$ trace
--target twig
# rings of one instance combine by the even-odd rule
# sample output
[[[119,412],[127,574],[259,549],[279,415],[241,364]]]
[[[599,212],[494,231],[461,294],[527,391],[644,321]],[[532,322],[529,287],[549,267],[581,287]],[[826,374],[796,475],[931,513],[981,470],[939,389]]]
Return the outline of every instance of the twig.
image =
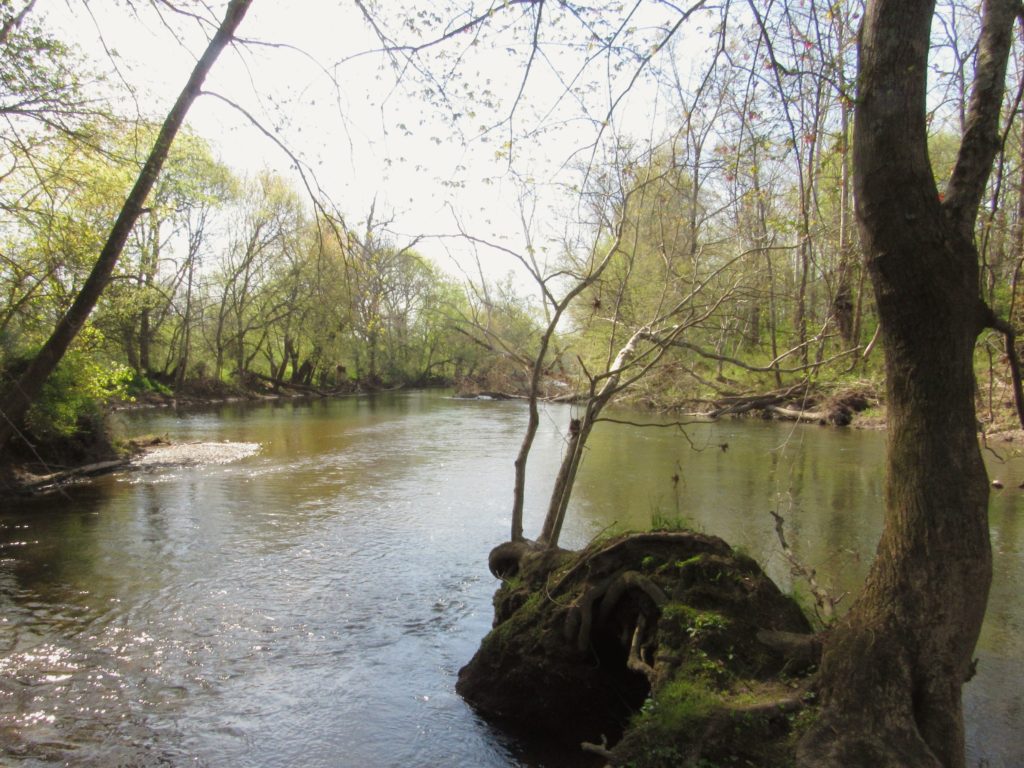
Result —
[[[823,615],[818,617],[828,624],[835,616],[835,608],[842,599],[842,595],[837,598],[832,596],[827,590],[818,583],[815,570],[804,565],[797,557],[788,543],[784,531],[784,518],[772,509],[768,511],[775,521],[775,530],[785,558],[789,563],[794,574],[803,578],[807,583],[817,606]]]
[[[582,742],[580,746],[583,751],[598,755],[608,761],[612,765],[617,765],[618,763],[613,753],[607,747],[607,737],[602,734],[601,744],[596,744],[588,742]]]

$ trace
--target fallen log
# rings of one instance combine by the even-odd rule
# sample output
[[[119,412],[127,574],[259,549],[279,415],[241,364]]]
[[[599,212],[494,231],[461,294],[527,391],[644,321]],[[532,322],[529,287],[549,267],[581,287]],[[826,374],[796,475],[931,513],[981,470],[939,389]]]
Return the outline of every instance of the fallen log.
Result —
[[[815,410],[803,410],[794,408],[790,408],[779,405],[769,405],[764,410],[779,419],[799,422],[826,423],[829,421],[829,413],[825,411]]]
[[[805,410],[774,405],[766,407],[765,412],[779,419],[806,423],[829,424],[837,426],[847,426],[852,422],[852,410],[841,403],[835,403],[824,410]]]
[[[131,458],[124,458],[99,462],[37,476],[20,484],[17,489],[17,493],[31,494],[53,489],[72,481],[83,478],[101,476],[125,467],[129,464]]]
[[[271,384],[276,389],[285,388],[308,394],[324,397],[330,396],[334,392],[316,387],[273,377],[268,376],[252,371],[247,371],[246,375]]]
[[[763,411],[772,406],[779,406],[789,402],[806,397],[807,385],[802,383],[776,391],[754,395],[729,395],[714,402],[714,409],[706,415],[715,418],[728,415],[741,415],[754,411]]]

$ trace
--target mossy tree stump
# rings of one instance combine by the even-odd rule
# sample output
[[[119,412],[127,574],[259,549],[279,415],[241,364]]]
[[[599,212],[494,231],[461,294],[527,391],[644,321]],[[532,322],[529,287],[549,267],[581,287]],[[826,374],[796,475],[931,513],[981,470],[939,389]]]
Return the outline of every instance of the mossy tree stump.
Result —
[[[792,756],[792,727],[803,707],[807,678],[815,659],[812,629],[796,602],[780,592],[753,559],[736,552],[722,539],[685,530],[626,535],[598,543],[579,553],[542,548],[530,542],[512,542],[496,548],[490,558],[492,570],[504,580],[495,597],[495,624],[471,662],[460,671],[457,689],[482,715],[524,726],[540,735],[578,742],[614,743],[612,747],[591,748],[612,764],[641,766],[720,765],[786,765]]]

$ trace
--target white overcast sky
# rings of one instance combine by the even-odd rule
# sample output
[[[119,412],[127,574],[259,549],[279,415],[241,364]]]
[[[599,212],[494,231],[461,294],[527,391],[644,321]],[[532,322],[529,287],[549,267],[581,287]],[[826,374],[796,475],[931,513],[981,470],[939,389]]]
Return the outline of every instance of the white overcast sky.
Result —
[[[205,85],[250,109],[315,171],[318,181],[354,227],[364,218],[376,198],[377,215],[392,215],[396,242],[401,244],[403,236],[456,234],[455,212],[474,236],[503,239],[513,249],[523,247],[517,200],[520,188],[497,153],[508,133],[495,132],[484,140],[471,138],[475,125],[495,115],[483,114],[461,122],[469,142],[463,141],[429,104],[410,95],[416,81],[410,77],[395,91],[376,54],[358,55],[380,47],[352,0],[255,0],[238,35],[269,44],[224,53]],[[147,3],[137,2],[138,15],[118,0],[39,0],[36,10],[110,74],[125,112],[162,120],[210,34],[171,14],[164,24]],[[565,90],[550,76],[551,65],[536,65],[518,125],[527,125],[531,112],[543,112],[550,127],[539,140],[516,142],[516,172],[546,189],[553,184],[572,184],[575,178],[562,166],[574,152],[594,142],[595,124],[580,119],[566,99],[554,113],[549,108]],[[288,173],[289,157],[224,104],[206,96],[194,104],[188,124],[212,143],[219,156],[237,171],[252,172],[267,166]],[[489,78],[493,89],[510,99],[517,89],[528,46],[526,37],[517,45],[478,51],[466,63],[466,81],[478,85]],[[538,241],[559,236],[569,217],[554,194],[543,191],[535,219]],[[632,107],[619,113],[631,115],[634,132],[654,132],[660,120],[654,89],[647,87],[631,93]],[[423,240],[418,248],[445,265],[447,249],[466,255],[467,247],[447,238]],[[513,268],[508,257],[495,257],[487,261],[488,271],[497,276]],[[471,98],[456,107],[468,111],[476,106]],[[321,69],[338,63],[332,80]]]

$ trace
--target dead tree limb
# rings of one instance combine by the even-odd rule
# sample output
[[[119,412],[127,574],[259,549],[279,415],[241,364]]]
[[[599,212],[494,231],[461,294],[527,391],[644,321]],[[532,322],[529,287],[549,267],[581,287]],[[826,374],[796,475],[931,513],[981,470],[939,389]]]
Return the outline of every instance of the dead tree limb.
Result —
[[[836,607],[844,596],[834,597],[817,581],[815,569],[806,566],[796,555],[788,543],[784,530],[784,518],[772,509],[768,511],[775,521],[775,530],[784,556],[789,563],[793,573],[801,577],[807,583],[815,602],[817,609],[820,613],[819,618],[824,623],[830,623],[835,617]]]

